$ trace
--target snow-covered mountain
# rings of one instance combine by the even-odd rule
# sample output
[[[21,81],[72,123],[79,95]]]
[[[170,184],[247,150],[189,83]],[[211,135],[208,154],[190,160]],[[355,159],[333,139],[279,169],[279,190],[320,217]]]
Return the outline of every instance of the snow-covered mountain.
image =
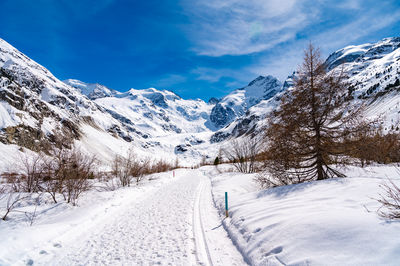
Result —
[[[211,112],[210,119],[217,128],[221,128],[227,125],[239,117],[243,116],[247,110],[258,103],[263,100],[268,100],[281,91],[283,85],[275,77],[269,76],[260,76],[249,83],[246,87],[238,89],[229,94],[216,103]]]
[[[214,122],[214,118],[223,116],[228,107],[235,109],[235,114],[222,123],[225,125],[244,113],[249,107],[266,98],[279,89],[279,81],[271,77],[259,77],[245,88],[237,90],[221,100],[213,99],[208,103],[201,100],[185,100],[170,91],[151,88],[143,90],[132,89],[126,92],[119,92],[97,83],[93,84],[71,79],[60,81],[46,69],[13,47],[5,41],[0,39],[0,149],[4,153],[16,153],[20,146],[35,151],[48,148],[64,138],[72,139],[88,152],[93,153],[105,161],[109,161],[116,154],[123,154],[133,147],[138,153],[175,160],[171,155],[178,157],[183,161],[190,160],[197,162],[204,156],[210,153],[210,136],[222,125]],[[0,159],[12,162],[13,158],[8,156]],[[219,112],[217,106],[223,106]]]
[[[66,80],[62,81],[68,85],[77,89],[84,95],[85,95],[90,99],[95,100],[95,99],[104,97],[113,96],[119,94],[119,92],[106,87],[106,86],[96,83],[87,83],[74,79],[68,79]]]
[[[283,84],[272,76],[259,76],[245,87],[236,90],[221,99],[212,98],[208,103],[201,100],[185,100],[170,91],[151,88],[143,90],[132,89],[126,92],[119,92],[97,83],[92,84],[72,79],[60,81],[45,68],[32,60],[0,38],[0,151],[11,153],[23,147],[33,150],[39,150],[54,144],[57,139],[63,136],[71,138],[89,152],[94,153],[106,161],[111,159],[115,154],[123,154],[132,147],[139,153],[174,160],[176,156],[182,161],[198,162],[203,156],[214,156],[224,140],[250,133],[258,134],[265,124],[267,115],[278,106],[282,94],[293,85],[294,72]],[[355,104],[362,102],[367,103],[367,116],[385,116],[386,129],[397,129],[400,125],[399,107],[400,99],[400,38],[387,38],[374,44],[367,44],[346,47],[331,54],[326,61],[328,71],[344,70],[351,85],[349,89]]]
[[[344,71],[348,78],[347,81],[350,85],[349,92],[352,96],[355,106],[363,102],[366,106],[366,117],[378,117],[382,119],[386,130],[395,130],[400,128],[400,37],[394,38],[386,38],[376,43],[372,44],[352,45],[339,50],[331,54],[327,59],[325,63],[328,71]],[[256,134],[260,132],[265,125],[268,114],[276,108],[279,103],[280,97],[288,89],[293,86],[296,73],[296,71],[285,80],[282,86],[272,98],[262,100],[257,104],[253,105],[247,112],[240,116],[232,123],[216,132],[211,138],[212,142],[220,142],[232,137],[250,133]]]
[[[57,139],[71,138],[89,152],[93,153],[105,161],[109,160],[117,153],[123,154],[132,146],[138,153],[154,155],[160,157],[170,156],[176,146],[189,142],[204,143],[196,138],[190,134],[209,131],[207,127],[208,115],[212,107],[200,100],[183,100],[171,92],[151,89],[141,91],[131,90],[126,93],[117,92],[98,84],[87,84],[76,80],[60,81],[46,69],[23,54],[0,38],[0,153],[16,153],[20,146],[36,151],[54,145]],[[1,159],[11,162],[14,158],[8,156]],[[166,140],[166,136],[174,136]],[[182,133],[176,138],[176,133]]]

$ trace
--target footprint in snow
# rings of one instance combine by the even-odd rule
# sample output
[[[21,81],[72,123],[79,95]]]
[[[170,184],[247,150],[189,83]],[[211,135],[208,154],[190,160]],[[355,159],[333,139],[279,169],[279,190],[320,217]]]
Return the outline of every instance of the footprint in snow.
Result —
[[[283,247],[279,246],[273,249],[264,256],[266,256],[275,255],[281,253],[283,251]]]
[[[63,246],[59,243],[54,243],[53,246],[57,248],[61,248]]]
[[[261,228],[257,228],[257,229],[253,231],[253,233],[257,233],[261,231]]]

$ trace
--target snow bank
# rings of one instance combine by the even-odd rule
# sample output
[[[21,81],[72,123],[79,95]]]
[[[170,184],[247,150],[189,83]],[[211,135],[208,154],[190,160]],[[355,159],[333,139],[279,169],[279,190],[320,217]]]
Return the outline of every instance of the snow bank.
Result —
[[[350,178],[313,182],[258,191],[253,182],[254,175],[247,175],[235,173],[217,173],[211,168],[203,168],[212,176],[213,194],[215,202],[222,214],[224,206],[224,191],[229,192],[230,217],[223,222],[230,235],[248,261],[255,265],[328,265],[397,265],[400,260],[400,240],[397,236],[400,229],[400,223],[382,220],[375,212],[380,206],[375,199],[381,191],[379,186],[385,178],[390,177],[399,180],[399,175],[394,167],[381,166],[364,169],[352,168],[346,170]]]

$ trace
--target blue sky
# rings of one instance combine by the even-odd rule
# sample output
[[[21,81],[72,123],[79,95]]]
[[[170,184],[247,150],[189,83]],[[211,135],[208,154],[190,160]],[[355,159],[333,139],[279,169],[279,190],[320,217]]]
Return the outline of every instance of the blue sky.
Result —
[[[73,78],[92,83],[97,82],[120,91],[153,87],[172,90],[184,98],[201,98],[207,101],[211,96],[220,97],[237,88],[244,86],[259,75],[273,75],[283,81],[301,62],[303,49],[310,40],[321,48],[324,56],[347,45],[374,42],[386,37],[400,36],[400,1],[339,0],[335,1],[313,0],[151,0],[144,1],[129,0],[0,0],[0,36],[21,51],[50,70],[59,79]]]

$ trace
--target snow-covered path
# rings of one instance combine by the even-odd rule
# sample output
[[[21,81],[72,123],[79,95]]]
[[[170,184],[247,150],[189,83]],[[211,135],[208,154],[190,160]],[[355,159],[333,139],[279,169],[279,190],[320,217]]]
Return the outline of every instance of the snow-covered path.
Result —
[[[68,265],[149,265],[157,264],[166,265],[239,265],[245,264],[240,254],[234,246],[222,226],[216,210],[212,205],[210,180],[198,170],[179,171],[179,176],[174,180],[149,193],[139,199],[135,199],[122,206],[109,217],[99,226],[93,228],[77,239],[72,239],[66,242],[55,252],[42,256],[40,260],[34,260],[35,264]]]

